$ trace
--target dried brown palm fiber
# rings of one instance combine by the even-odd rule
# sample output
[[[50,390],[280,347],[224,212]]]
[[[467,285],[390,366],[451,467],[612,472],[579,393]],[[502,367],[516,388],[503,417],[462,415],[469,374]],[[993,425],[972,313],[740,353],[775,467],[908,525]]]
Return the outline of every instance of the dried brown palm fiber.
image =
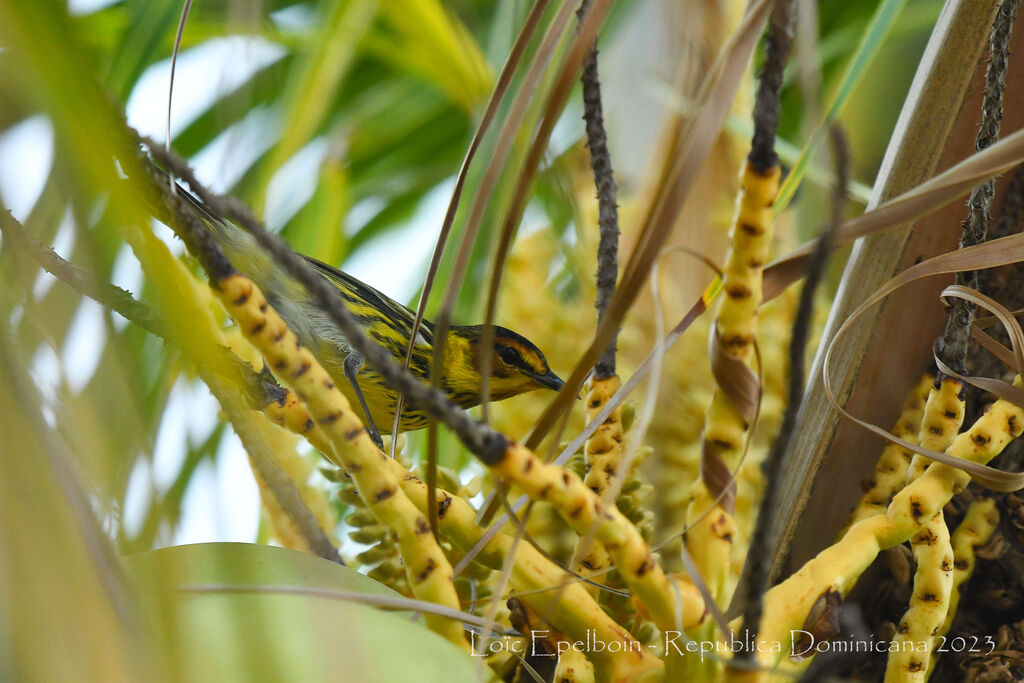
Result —
[[[1009,491],[1024,488],[1024,473],[1014,474],[968,462],[898,439],[883,429],[855,417],[839,406],[831,390],[830,359],[839,338],[867,310],[901,287],[924,277],[1012,262],[1024,255],[1024,234],[1007,237],[937,256],[909,268],[870,295],[839,328],[825,352],[823,378],[827,397],[842,415],[856,424],[901,447],[969,474],[974,481],[994,490]],[[1024,366],[1024,331],[1000,305],[981,294],[952,285],[943,292],[948,296],[964,296],[996,313],[1011,332],[1011,338],[1015,340],[1014,353],[1020,366]],[[964,376],[955,373],[949,368],[943,368],[940,362],[940,369],[956,378],[978,386],[1007,399],[1011,404],[1024,405],[1024,391],[1015,385],[1011,386],[997,380]]]
[[[992,238],[1000,237],[1019,232],[1024,214],[1024,166],[1019,166],[1010,179],[996,194],[996,202],[1002,200],[1002,205],[989,233]],[[1012,264],[1004,267],[981,270],[979,274],[981,289],[1012,311],[1024,309],[1024,289],[1016,285],[1024,275],[1021,264]],[[978,336],[984,330],[993,335],[992,339],[1004,345],[1011,343],[1003,328],[991,328],[994,319],[985,316],[976,319],[972,334],[979,343],[969,346],[969,362],[976,375],[1007,378],[1006,362],[993,353]],[[968,417],[974,419],[992,399],[980,392],[968,396]],[[1024,446],[1015,441],[1008,449],[1024,457]]]
[[[982,107],[982,118],[975,144],[977,150],[985,149],[998,139],[1003,115],[1003,104],[1009,55],[1009,45],[1020,0],[1001,0],[989,37],[989,58]],[[962,374],[966,374],[966,361],[970,331],[975,309],[971,301],[956,299],[951,303],[944,332],[936,342],[936,354],[943,364]],[[989,214],[994,194],[995,181],[990,179],[974,188],[967,203],[968,216],[964,223],[959,249],[984,242],[988,230]],[[954,282],[959,286],[977,289],[979,282],[977,271],[961,271],[956,274]],[[937,377],[936,382],[941,382],[941,377]]]

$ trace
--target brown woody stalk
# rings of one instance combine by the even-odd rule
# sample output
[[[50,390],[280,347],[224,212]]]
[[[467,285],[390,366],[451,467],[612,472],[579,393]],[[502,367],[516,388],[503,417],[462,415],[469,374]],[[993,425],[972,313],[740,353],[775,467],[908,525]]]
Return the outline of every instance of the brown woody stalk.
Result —
[[[998,140],[1003,111],[1003,99],[1010,42],[1013,26],[1020,0],[1001,0],[989,38],[989,60],[986,72],[986,84],[983,96],[982,117],[975,148],[980,151]],[[975,316],[975,304],[961,299],[954,299],[951,304],[944,332],[936,342],[936,357],[955,373],[966,374],[966,360],[971,327]],[[989,180],[973,189],[967,204],[968,216],[964,223],[959,247],[963,248],[984,242],[988,228],[995,181]],[[956,273],[955,284],[976,289],[979,285],[978,271],[964,271]],[[941,371],[936,379],[937,386],[942,376]]]
[[[617,196],[617,186],[614,176],[604,123],[598,67],[598,51],[595,45],[587,58],[581,75],[583,114],[586,125],[587,146],[598,200],[598,221],[599,229],[598,266],[596,282],[596,306],[599,324],[603,319],[614,291],[618,272],[618,246],[619,234]],[[616,334],[595,364],[594,376],[600,380],[616,374]],[[586,12],[591,0],[583,0],[578,13],[581,19]]]
[[[595,43],[584,65],[581,77],[583,106],[588,150],[598,201],[599,242],[597,255],[596,296],[595,302],[599,326],[604,317],[615,288],[618,272],[618,250],[619,232],[617,202],[617,190],[604,123],[598,68],[598,51]],[[584,452],[587,469],[585,483],[599,495],[605,496],[620,465],[623,453],[621,411],[617,409],[587,441]],[[616,354],[617,336],[615,334],[595,364],[587,401],[588,421],[601,410],[621,384],[616,374]],[[610,566],[611,560],[607,552],[587,534],[578,539],[573,560],[574,569],[582,573],[600,572]],[[577,15],[582,22],[591,0],[583,0]]]

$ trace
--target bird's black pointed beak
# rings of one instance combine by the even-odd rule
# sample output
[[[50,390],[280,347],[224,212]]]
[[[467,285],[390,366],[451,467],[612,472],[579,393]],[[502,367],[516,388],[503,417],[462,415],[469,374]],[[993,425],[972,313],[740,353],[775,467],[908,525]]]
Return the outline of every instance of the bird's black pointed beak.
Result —
[[[531,375],[533,380],[543,387],[557,391],[559,391],[564,385],[564,381],[561,379],[549,369],[543,374],[535,374]]]

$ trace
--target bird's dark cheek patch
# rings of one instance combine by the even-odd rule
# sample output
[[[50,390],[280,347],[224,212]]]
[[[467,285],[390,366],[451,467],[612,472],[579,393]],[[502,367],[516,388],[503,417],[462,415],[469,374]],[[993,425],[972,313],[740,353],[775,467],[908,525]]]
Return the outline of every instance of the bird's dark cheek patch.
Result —
[[[492,353],[491,364],[491,377],[506,378],[512,375],[512,371],[502,362],[498,356],[497,349]]]

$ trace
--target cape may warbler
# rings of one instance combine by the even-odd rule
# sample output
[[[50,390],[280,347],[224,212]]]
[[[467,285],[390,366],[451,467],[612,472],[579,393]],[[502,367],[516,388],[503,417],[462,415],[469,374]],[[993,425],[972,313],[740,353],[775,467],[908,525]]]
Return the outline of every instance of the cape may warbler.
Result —
[[[391,432],[398,395],[350,345],[341,331],[313,301],[305,288],[280,268],[247,232],[230,222],[218,218],[188,194],[183,192],[202,212],[214,238],[236,269],[252,279],[299,339],[318,358],[353,406],[358,406],[371,437],[380,445],[380,431]],[[387,349],[396,362],[404,363],[414,318],[411,310],[353,277],[310,257],[303,257],[338,290],[343,301],[371,340]],[[490,399],[500,400],[541,388],[559,390],[564,382],[552,372],[542,352],[526,338],[501,326],[494,326],[494,346],[490,358]],[[460,407],[469,408],[480,404],[482,325],[451,326],[445,346],[445,368],[439,385]],[[432,363],[434,325],[424,319],[418,331],[410,367],[412,373],[426,382]],[[425,427],[428,415],[407,401],[402,409],[401,431]]]

